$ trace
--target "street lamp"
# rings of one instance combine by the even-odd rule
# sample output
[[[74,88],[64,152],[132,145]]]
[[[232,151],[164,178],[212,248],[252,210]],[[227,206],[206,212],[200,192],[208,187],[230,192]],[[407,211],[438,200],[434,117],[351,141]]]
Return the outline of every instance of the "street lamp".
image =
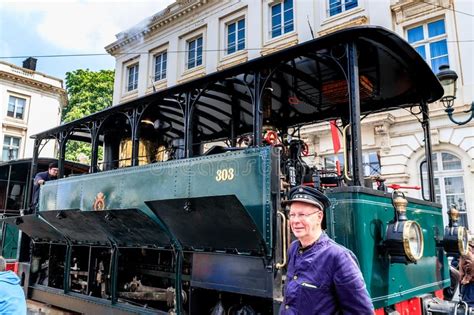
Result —
[[[441,65],[439,68],[440,72],[436,75],[444,89],[444,96],[440,99],[450,120],[454,123],[458,125],[462,125],[466,124],[472,120],[474,116],[474,102],[471,103],[471,109],[464,111],[464,113],[472,113],[466,120],[461,122],[454,120],[453,115],[454,110],[453,105],[456,98],[456,83],[458,76],[455,71],[449,69],[449,65]]]

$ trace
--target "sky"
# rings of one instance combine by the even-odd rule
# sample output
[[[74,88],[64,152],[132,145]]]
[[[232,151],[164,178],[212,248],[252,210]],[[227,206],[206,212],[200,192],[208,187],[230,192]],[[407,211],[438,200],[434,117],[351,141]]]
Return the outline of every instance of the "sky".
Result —
[[[132,27],[171,4],[175,0],[28,0],[0,0],[0,60],[21,66],[24,59],[29,56],[92,54],[102,53],[107,55],[102,56],[62,57],[37,57],[37,71],[64,80],[66,72],[73,71],[77,69],[89,69],[95,71],[103,69],[115,69],[115,59],[106,53],[104,47],[116,41],[115,35]],[[4,58],[17,56],[25,56],[21,58]]]

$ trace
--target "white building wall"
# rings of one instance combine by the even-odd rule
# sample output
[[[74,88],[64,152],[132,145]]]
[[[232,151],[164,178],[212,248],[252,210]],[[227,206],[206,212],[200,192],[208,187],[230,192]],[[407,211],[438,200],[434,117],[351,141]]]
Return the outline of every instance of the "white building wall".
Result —
[[[34,142],[30,137],[35,134],[60,125],[61,111],[66,103],[66,93],[62,86],[62,80],[37,72],[4,62],[0,62],[0,116],[2,123],[2,127],[0,131],[0,141],[3,151],[4,139],[5,135],[20,138],[20,146],[18,158],[25,158],[32,157]],[[7,116],[8,104],[10,96],[21,98],[27,100],[22,119]],[[56,149],[54,141],[50,141],[43,148],[39,154],[43,157],[55,157]],[[2,160],[2,155],[0,155],[0,160]]]
[[[36,134],[60,125],[62,108],[61,105],[61,100],[59,96],[47,93],[43,94],[36,94],[32,96],[28,124],[28,129],[26,133],[26,143],[24,153],[22,157],[32,157],[33,154],[34,142],[30,137]],[[56,145],[55,141],[49,141],[40,152],[40,157],[55,157],[56,150],[55,145]]]
[[[474,45],[472,35],[474,27],[474,3],[470,0],[458,0],[453,3],[455,12],[452,13],[453,18],[455,38],[456,42],[452,44],[455,51],[458,55],[459,63],[461,66],[459,69],[458,75],[460,75],[460,83],[462,90],[462,98],[460,98],[462,103],[469,103],[474,101],[474,60],[472,53],[474,50]]]

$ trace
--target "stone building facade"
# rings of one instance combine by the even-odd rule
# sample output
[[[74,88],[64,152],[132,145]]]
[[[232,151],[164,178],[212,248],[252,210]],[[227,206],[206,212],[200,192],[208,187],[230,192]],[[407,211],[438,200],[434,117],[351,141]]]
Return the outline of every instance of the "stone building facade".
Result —
[[[118,104],[246,61],[344,28],[359,25],[376,25],[392,30],[408,41],[425,59],[436,73],[440,64],[447,64],[459,74],[457,98],[455,102],[455,117],[463,120],[462,111],[468,109],[474,100],[474,65],[471,57],[474,5],[468,0],[226,0],[178,0],[164,10],[151,16],[135,27],[117,34],[117,40],[106,47],[107,52],[116,58],[116,73],[114,91],[114,104]],[[406,185],[421,185],[420,170],[423,154],[423,134],[416,114],[401,110],[388,113],[371,115],[363,120],[362,130],[363,134],[364,170],[367,176],[382,175],[388,182]],[[461,126],[452,123],[448,118],[441,103],[430,104],[431,127],[436,183],[436,197],[446,210],[453,203],[467,214],[463,217],[474,227],[474,194],[467,193],[474,190],[474,121]],[[311,147],[312,156],[307,159],[307,163],[321,167],[331,167],[335,161],[329,124],[320,124],[305,128],[303,135]],[[408,195],[421,197],[422,191],[408,190]]]

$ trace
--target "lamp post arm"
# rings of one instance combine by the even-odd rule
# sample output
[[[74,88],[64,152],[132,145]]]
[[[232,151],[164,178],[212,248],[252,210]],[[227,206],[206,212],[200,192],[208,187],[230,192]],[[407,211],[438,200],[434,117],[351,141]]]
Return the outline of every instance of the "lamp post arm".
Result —
[[[474,117],[474,100],[471,104],[471,105],[470,109],[463,111],[463,113],[471,113],[470,117],[467,117],[466,120],[459,122],[461,121],[457,121],[453,118],[454,108],[451,106],[446,108],[445,111],[452,122],[458,125],[464,125],[470,122]]]

